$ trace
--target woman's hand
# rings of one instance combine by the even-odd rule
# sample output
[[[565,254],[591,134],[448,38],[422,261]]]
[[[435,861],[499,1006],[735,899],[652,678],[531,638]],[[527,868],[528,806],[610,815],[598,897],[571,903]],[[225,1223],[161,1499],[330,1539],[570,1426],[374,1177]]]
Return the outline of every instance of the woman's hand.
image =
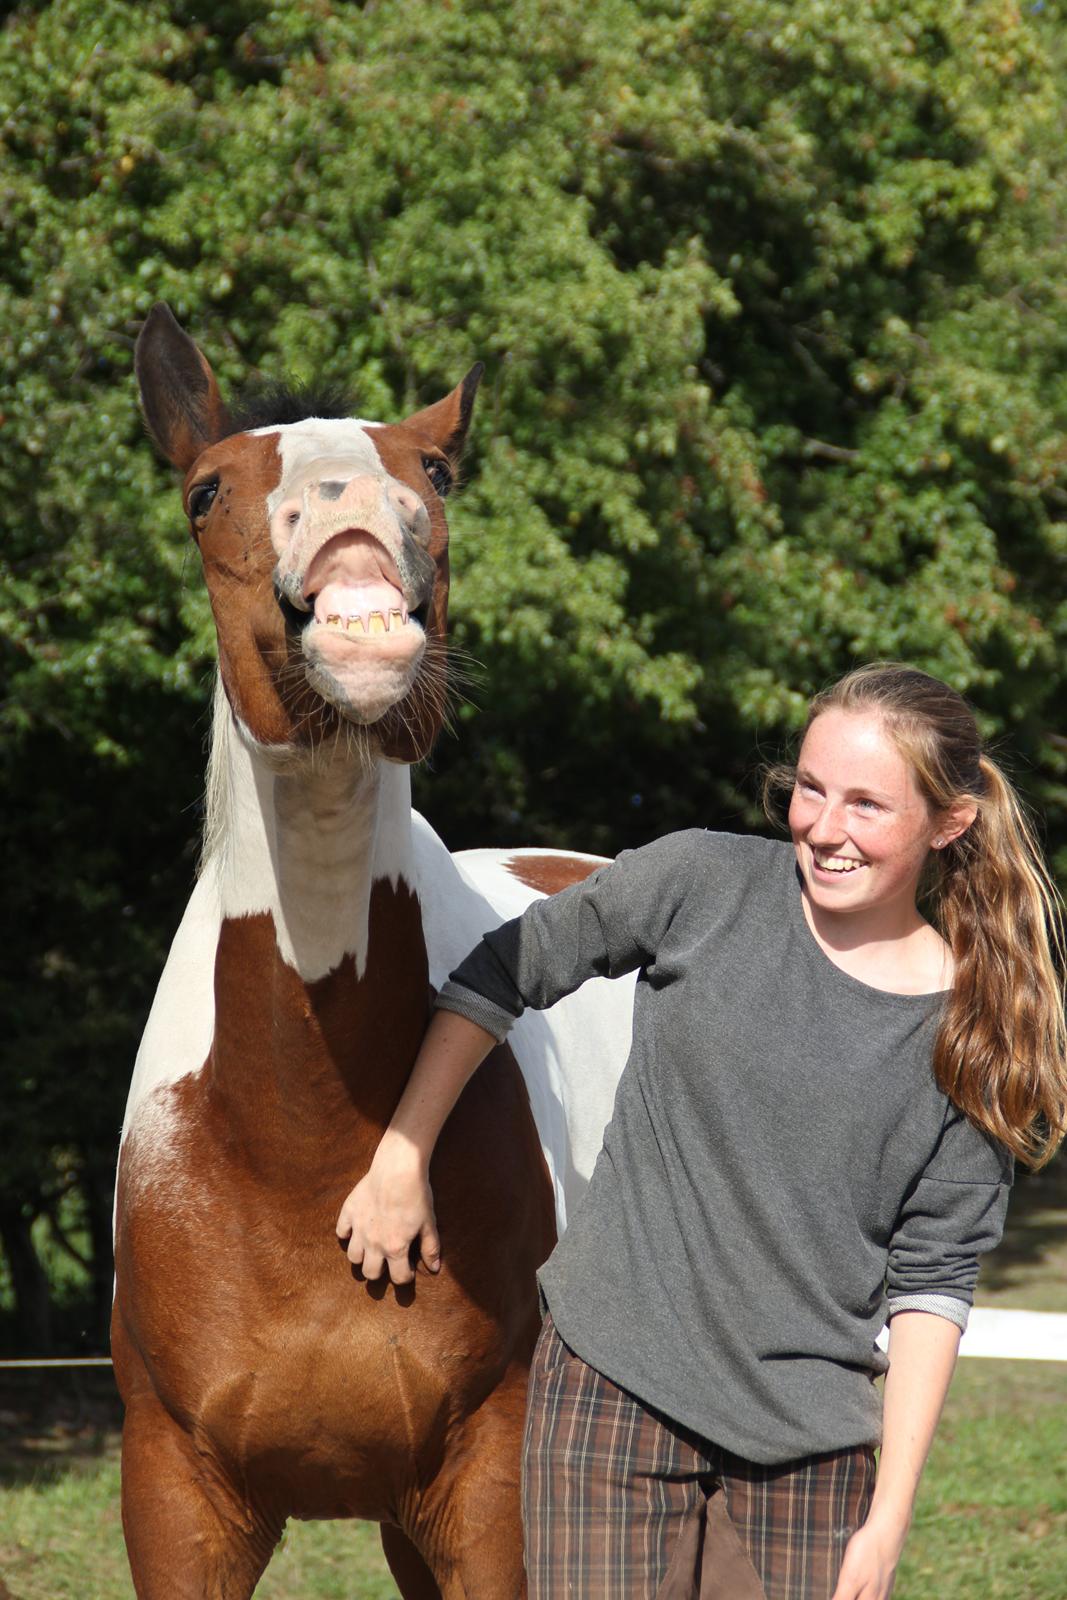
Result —
[[[849,1540],[832,1600],[887,1600],[893,1591],[896,1569],[904,1543],[904,1533],[898,1528],[883,1525],[870,1517]]]
[[[353,1265],[360,1267],[366,1279],[378,1279],[384,1272],[397,1285],[410,1283],[414,1276],[412,1253],[433,1274],[440,1269],[440,1247],[428,1174],[429,1163],[440,1131],[467,1081],[495,1043],[494,1035],[461,1015],[439,1009],[433,1016],[404,1091],[365,1176],[347,1197],[337,1220],[336,1233]]]
[[[440,1246],[426,1164],[409,1148],[394,1148],[387,1134],[377,1151],[368,1173],[348,1195],[337,1218],[336,1233],[342,1244],[347,1240],[346,1256],[371,1281],[384,1274],[398,1285],[410,1283],[414,1279],[413,1246],[417,1246],[417,1257],[432,1274],[440,1269]]]

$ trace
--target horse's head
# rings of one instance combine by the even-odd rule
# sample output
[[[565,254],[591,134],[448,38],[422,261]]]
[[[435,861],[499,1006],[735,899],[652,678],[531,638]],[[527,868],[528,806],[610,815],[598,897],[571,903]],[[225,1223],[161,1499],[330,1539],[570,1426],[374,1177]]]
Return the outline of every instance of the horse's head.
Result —
[[[252,735],[264,745],[309,746],[347,722],[369,729],[381,754],[408,762],[426,754],[440,726],[445,699],[444,662],[448,584],[448,533],[442,502],[454,477],[482,369],[477,365],[449,396],[398,424],[383,425],[352,419],[271,420],[258,427],[231,420],[209,364],[162,303],[152,310],[137,341],[136,369],[146,421],[163,454],[184,474],[183,500],[202,559],[218,634],[221,675],[231,704]]]

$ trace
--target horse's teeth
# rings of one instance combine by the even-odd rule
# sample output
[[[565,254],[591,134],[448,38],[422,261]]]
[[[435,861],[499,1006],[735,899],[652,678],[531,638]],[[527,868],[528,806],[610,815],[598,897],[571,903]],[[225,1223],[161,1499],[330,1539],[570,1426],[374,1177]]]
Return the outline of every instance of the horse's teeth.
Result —
[[[327,626],[335,626],[347,632],[378,636],[400,630],[405,626],[408,620],[407,609],[391,609],[388,613],[373,611],[365,618],[359,614],[352,615],[333,613],[327,615],[325,621]]]

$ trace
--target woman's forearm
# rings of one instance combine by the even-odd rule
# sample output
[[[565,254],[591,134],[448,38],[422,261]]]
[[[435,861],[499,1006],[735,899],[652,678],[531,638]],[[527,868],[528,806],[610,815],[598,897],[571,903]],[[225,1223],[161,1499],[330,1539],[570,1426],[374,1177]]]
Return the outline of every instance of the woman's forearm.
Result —
[[[901,1523],[904,1533],[910,1523],[917,1489],[957,1360],[960,1328],[943,1317],[921,1311],[902,1311],[891,1319],[888,1350],[889,1368],[885,1379],[882,1445],[871,1515]]]
[[[921,1311],[901,1311],[890,1321],[889,1364],[884,1393],[883,1439],[874,1494],[867,1520],[849,1540],[833,1600],[888,1600],[912,1515],[917,1489],[956,1362],[960,1330],[945,1318]]]
[[[429,1163],[441,1129],[468,1080],[496,1042],[492,1034],[459,1014],[439,1009],[432,1018],[404,1092],[374,1156],[369,1170],[344,1201],[335,1228],[350,1260],[369,1279],[377,1279],[384,1271],[397,1285],[412,1281],[415,1256],[432,1273],[440,1267],[441,1252],[428,1176]]]
[[[379,1152],[409,1154],[424,1166],[428,1165],[442,1127],[466,1084],[497,1041],[488,1031],[458,1013],[438,1009],[433,1015],[406,1086],[379,1147]]]

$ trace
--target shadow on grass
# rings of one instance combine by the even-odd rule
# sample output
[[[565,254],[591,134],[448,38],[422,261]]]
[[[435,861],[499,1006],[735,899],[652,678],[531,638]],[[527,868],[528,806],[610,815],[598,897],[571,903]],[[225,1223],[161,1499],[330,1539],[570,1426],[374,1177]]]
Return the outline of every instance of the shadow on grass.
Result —
[[[1067,1152],[1062,1151],[1040,1174],[1018,1169],[1003,1239],[997,1249],[982,1264],[982,1287],[995,1292],[1025,1288],[1029,1281],[1049,1270],[1048,1256],[1063,1251],[1067,1234]]]
[[[0,1487],[50,1483],[89,1462],[117,1456],[123,1411],[111,1372],[50,1370],[0,1374]]]

